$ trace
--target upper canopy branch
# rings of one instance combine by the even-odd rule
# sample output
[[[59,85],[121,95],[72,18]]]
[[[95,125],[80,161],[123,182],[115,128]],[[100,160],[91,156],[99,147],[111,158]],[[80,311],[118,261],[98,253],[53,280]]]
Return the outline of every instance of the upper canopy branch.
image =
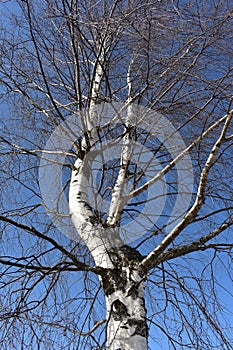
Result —
[[[209,128],[203,133],[202,138],[208,134],[213,127],[213,125],[218,126],[221,119],[225,121],[219,137],[213,146],[206,161],[201,173],[196,198],[194,203],[181,222],[176,225],[176,226],[162,241],[141,263],[143,267],[149,269],[152,267],[157,265],[160,261],[161,255],[164,251],[178,236],[187,226],[193,222],[196,216],[204,202],[205,196],[205,192],[207,181],[209,171],[213,165],[218,152],[220,147],[224,140],[225,136],[233,115],[233,111],[229,111],[231,112],[225,116],[218,121]],[[194,143],[188,147],[188,148],[192,147]]]
[[[195,140],[185,149],[176,157],[165,167],[160,171],[150,180],[141,186],[130,193],[126,196],[125,195],[125,199],[129,200],[133,198],[141,193],[149,187],[159,180],[171,170],[177,163],[180,159],[181,159],[206,137],[216,128],[223,122],[232,118],[233,110],[230,111],[230,112],[218,120],[208,128]],[[221,143],[224,142],[225,137],[225,133],[224,131],[224,135],[220,136],[221,140]],[[227,122],[227,126],[228,124],[230,122]],[[218,143],[220,141],[217,141],[217,145]]]

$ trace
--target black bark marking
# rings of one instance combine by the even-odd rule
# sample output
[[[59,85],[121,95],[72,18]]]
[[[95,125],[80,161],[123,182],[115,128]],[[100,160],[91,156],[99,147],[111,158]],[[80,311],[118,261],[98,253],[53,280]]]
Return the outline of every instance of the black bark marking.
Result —
[[[121,321],[127,317],[131,316],[130,315],[128,312],[126,305],[118,299],[114,301],[111,306],[112,317],[117,321]]]
[[[131,335],[139,335],[146,338],[148,337],[148,326],[146,322],[146,320],[140,320],[132,318],[128,320],[128,323],[130,327],[135,327],[135,330],[133,334]]]
[[[136,249],[131,247],[127,245],[124,245],[118,248],[114,248],[108,252],[110,257],[112,261],[118,268],[123,267],[135,267],[139,263],[145,258]]]
[[[126,272],[116,268],[115,269],[109,270],[108,271],[102,279],[102,283],[105,295],[107,296],[113,294],[115,291],[120,290],[124,292],[125,292],[125,287],[127,283],[127,279]]]
[[[112,269],[108,269],[105,275],[102,279],[102,283],[105,295],[107,296],[113,294],[115,291],[120,290],[124,293],[128,280],[126,272],[123,268],[127,268],[133,272],[130,275],[136,270],[138,271],[139,275],[143,278],[145,272],[138,270],[138,265],[144,258],[136,249],[126,245],[124,245],[119,248],[115,248],[111,249],[108,253],[110,258],[112,262],[116,267]],[[135,283],[129,275],[129,279],[131,282],[132,286],[129,291],[128,296],[130,296],[134,299],[138,298],[138,283]]]

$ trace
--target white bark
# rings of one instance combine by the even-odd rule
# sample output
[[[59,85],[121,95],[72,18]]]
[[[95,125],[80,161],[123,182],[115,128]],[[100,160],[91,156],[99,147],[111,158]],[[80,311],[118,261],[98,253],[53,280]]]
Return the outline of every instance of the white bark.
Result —
[[[148,346],[147,342],[148,332],[148,327],[146,323],[146,311],[144,299],[144,293],[143,272],[137,267],[141,259],[140,254],[129,247],[125,246],[117,251],[112,258],[113,263],[116,263],[116,268],[111,270],[102,280],[106,298],[107,312],[107,349],[112,350],[146,350]]]
[[[128,119],[126,122],[125,137],[124,135],[121,155],[120,164],[120,168],[116,182],[112,192],[112,198],[108,216],[107,221],[107,225],[113,226],[117,224],[120,219],[121,214],[123,209],[126,202],[124,199],[125,191],[127,187],[127,174],[130,160],[132,156],[132,142],[130,132],[130,130],[126,131],[128,126],[130,128],[131,113],[133,113],[131,106],[128,106]]]
[[[127,118],[126,119],[124,133],[122,149],[120,163],[120,168],[116,182],[112,192],[112,198],[109,210],[109,214],[107,220],[107,225],[113,226],[117,224],[120,219],[121,214],[124,207],[127,202],[125,199],[125,190],[127,186],[128,182],[127,177],[127,173],[129,165],[133,150],[131,130],[130,129],[134,122],[134,114],[131,95],[132,91],[131,72],[131,68],[134,61],[134,57],[130,63],[127,76],[128,96]]]
[[[90,251],[95,261],[96,265],[107,268],[112,267],[112,264],[107,252],[114,247],[123,245],[122,241],[118,237],[118,233],[116,228],[104,228],[101,223],[98,222],[91,208],[88,197],[88,175],[85,169],[85,160],[78,159],[75,163],[72,173],[70,188],[69,199],[70,212],[72,217],[72,220],[78,232]]]
[[[97,266],[106,268],[106,275],[101,277],[106,300],[107,310],[107,342],[109,350],[147,350],[147,344],[148,330],[146,322],[146,313],[144,297],[143,274],[138,267],[142,258],[138,252],[127,246],[116,248],[122,246],[123,242],[119,239],[117,228],[109,227],[104,227],[101,223],[97,222],[88,201],[88,179],[83,165],[83,161],[77,160],[73,169],[70,190],[70,208],[73,222],[77,230],[90,251],[94,259]]]
[[[106,297],[107,310],[108,316],[107,335],[108,349],[113,350],[147,350],[147,329],[145,317],[146,317],[146,310],[144,304],[144,296],[143,289],[141,286],[139,295],[136,299],[132,296],[128,297],[121,291],[117,291],[110,296],[111,297]]]
[[[98,125],[98,116],[96,110],[96,104],[98,101],[99,94],[103,72],[105,43],[99,47],[99,54],[94,64],[92,82],[92,88],[90,94],[90,107],[88,113],[82,116],[82,121],[86,132],[81,144],[80,156],[76,161],[73,168],[72,173],[69,196],[69,203],[72,220],[81,237],[89,249],[95,261],[96,265],[103,267],[110,268],[112,264],[107,253],[105,253],[114,247],[122,245],[122,241],[118,237],[117,229],[110,229],[105,228],[99,223],[91,205],[89,202],[88,193],[90,189],[91,163],[91,159],[87,156],[89,151],[94,148],[95,145],[98,140],[98,134],[96,128]]]
[[[94,149],[95,145],[98,140],[98,134],[96,129],[98,116],[96,111],[103,72],[104,56],[104,47],[100,47],[100,53],[95,64],[91,94],[89,112],[83,120],[86,130],[86,134],[81,143],[81,147],[80,154],[73,167],[69,195],[69,203],[72,220],[80,236],[90,251],[97,266],[102,267],[106,269],[106,275],[101,275],[101,281],[105,294],[107,309],[107,345],[109,350],[147,350],[148,328],[146,322],[146,312],[144,298],[143,273],[138,267],[142,259],[141,255],[136,251],[128,246],[124,246],[122,241],[119,236],[117,224],[121,214],[124,203],[121,201],[126,181],[126,172],[127,172],[132,150],[130,133],[127,129],[130,124],[130,120],[133,113],[132,108],[129,104],[128,111],[128,120],[126,126],[126,134],[123,141],[121,160],[121,166],[116,183],[114,187],[108,217],[106,224],[100,222],[90,202],[88,195],[91,189],[91,164],[92,160],[89,152]]]

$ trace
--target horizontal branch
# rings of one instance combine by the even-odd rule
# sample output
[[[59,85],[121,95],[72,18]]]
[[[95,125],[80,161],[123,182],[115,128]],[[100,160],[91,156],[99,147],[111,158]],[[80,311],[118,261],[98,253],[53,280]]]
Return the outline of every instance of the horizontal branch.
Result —
[[[8,266],[15,267],[26,270],[37,271],[43,273],[51,273],[65,271],[78,271],[80,270],[76,267],[70,267],[72,266],[68,263],[59,263],[53,266],[34,265],[30,265],[27,263],[21,263],[10,260],[7,260],[3,258],[0,258],[0,264]]]
[[[51,322],[47,322],[42,320],[38,318],[37,317],[34,321],[37,323],[38,323],[52,327],[63,329],[64,331],[69,332],[76,335],[85,336],[89,336],[101,325],[106,322],[107,322],[107,319],[103,319],[99,321],[98,320],[90,330],[85,332],[81,332],[78,330],[70,328],[68,325],[62,323],[60,320]],[[20,316],[23,317],[24,317],[24,315]]]
[[[47,159],[43,157],[42,158],[41,153],[45,154],[49,154],[62,155],[68,156],[76,158],[77,157],[74,153],[70,152],[61,151],[57,150],[53,150],[35,149],[28,149],[17,144],[13,143],[2,136],[0,136],[0,140],[8,145],[14,149],[14,151],[17,150],[21,153],[19,154],[29,154],[43,159]],[[53,162],[51,161],[49,157],[49,161]]]
[[[4,216],[0,215],[0,221],[2,221],[19,228],[24,230],[36,236],[37,237],[42,239],[50,243],[63,254],[70,258],[71,259],[78,270],[89,271],[91,271],[97,274],[101,274],[105,273],[105,269],[104,269],[100,267],[93,267],[84,263],[79,261],[73,254],[68,251],[62,246],[59,244],[52,238],[38,231],[38,230],[31,226],[31,227],[21,223],[15,221]]]

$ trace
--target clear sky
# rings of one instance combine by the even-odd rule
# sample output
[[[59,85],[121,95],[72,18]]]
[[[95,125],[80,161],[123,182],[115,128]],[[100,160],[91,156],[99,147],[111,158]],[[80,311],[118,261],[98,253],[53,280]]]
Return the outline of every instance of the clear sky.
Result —
[[[167,340],[163,332],[163,324],[169,323],[171,327],[175,324],[178,317],[187,317],[187,322],[196,329],[201,326],[205,329],[207,324],[205,318],[199,319],[199,315],[195,315],[193,306],[194,296],[185,294],[185,288],[190,285],[198,296],[202,307],[211,307],[214,287],[218,291],[226,310],[221,309],[221,305],[214,304],[212,311],[218,315],[221,321],[230,327],[233,323],[233,316],[231,311],[233,303],[232,277],[227,271],[232,269],[230,258],[226,257],[221,259],[215,255],[215,251],[192,253],[189,257],[179,258],[166,265],[168,296],[164,290],[162,280],[164,271],[157,271],[149,276],[150,282],[146,290],[148,298],[147,300],[148,318],[154,315],[153,321],[160,327],[151,324],[151,336],[149,342],[151,349],[168,350]],[[96,277],[91,282],[87,276],[82,280],[79,273],[75,278],[72,272],[68,277],[64,277],[59,287],[58,298],[61,310],[63,310],[62,299],[64,303],[64,313],[65,311],[65,296],[71,298],[69,307],[71,311],[75,308],[83,308],[84,316],[88,313],[89,306],[84,305],[79,301],[85,294],[84,289],[87,283],[91,290],[89,294],[91,301],[98,289]],[[0,109],[5,118],[1,118],[5,125],[3,130],[4,136],[16,139],[17,134],[22,136],[18,143],[22,146],[33,147],[35,141],[42,145],[42,139],[47,138],[47,133],[42,134],[42,126],[37,126],[41,135],[37,135],[37,128],[26,129],[27,123],[17,124],[17,115],[10,115],[11,107],[7,105],[6,98]],[[26,188],[31,185],[37,174],[37,170],[33,169],[24,176],[24,169],[28,166],[19,156],[18,170],[22,175],[23,183],[12,181],[14,192],[11,197],[4,197],[5,210],[14,208],[14,201],[24,199],[28,207],[40,203],[37,195],[33,196],[31,189]],[[17,12],[17,5],[15,0],[0,1],[0,25],[6,27],[11,25],[6,19],[3,10]],[[44,230],[50,222],[43,209],[37,218],[38,222],[38,229]],[[95,313],[97,317],[104,317],[104,304],[103,295],[100,291]],[[61,235],[51,226],[51,234],[59,238],[59,244],[69,245],[67,237]],[[25,243],[25,247],[33,247],[37,240],[25,238],[19,244]],[[209,294],[203,298],[198,287],[205,284],[205,278]],[[194,228],[199,228],[198,224],[194,224],[191,229],[185,232],[191,241]],[[7,232],[12,239],[18,231],[7,226]],[[37,297],[45,287],[41,284],[33,295],[32,299]],[[8,250],[16,256],[18,247],[14,246]],[[59,258],[52,252],[49,256],[51,262]],[[212,274],[216,275],[216,284],[212,285],[210,281]],[[151,245],[150,241],[142,253],[148,253]],[[230,241],[233,229],[229,230],[223,235],[228,235]],[[176,301],[180,300],[181,309],[176,308]],[[84,318],[83,316],[76,322],[80,325]],[[174,344],[174,349],[182,349],[178,344]],[[174,290],[180,283],[181,287],[179,291]],[[206,209],[213,205],[207,201]],[[166,306],[165,296],[171,304]],[[157,344],[156,337],[160,337],[160,345]],[[153,304],[150,303],[150,296],[153,296]],[[48,300],[52,307],[53,298]],[[33,213],[28,218],[34,220]],[[218,220],[222,220],[222,215],[218,215]],[[211,333],[213,344],[215,336]],[[18,281],[12,286],[18,287]],[[186,334],[183,339],[189,341]],[[69,171],[64,175],[69,176]],[[165,311],[160,313],[163,307]],[[180,332],[184,331],[180,327]],[[88,328],[87,323],[85,330]]]

